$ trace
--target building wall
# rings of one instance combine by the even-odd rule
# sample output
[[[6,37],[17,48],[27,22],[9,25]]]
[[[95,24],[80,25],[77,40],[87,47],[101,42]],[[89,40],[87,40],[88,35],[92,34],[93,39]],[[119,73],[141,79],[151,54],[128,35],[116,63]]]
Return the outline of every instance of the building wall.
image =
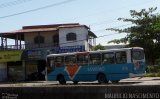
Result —
[[[34,48],[39,47],[37,46],[39,45],[34,43],[34,38],[39,35],[38,33],[26,33],[24,34],[26,47],[28,50],[28,48],[32,48],[33,47]],[[56,32],[39,32],[42,37],[43,36],[45,39],[45,43],[40,45],[42,47],[48,46],[52,46],[53,44],[53,36],[57,34]]]
[[[75,27],[73,28],[60,28],[59,31],[59,38],[60,42],[59,40],[60,44],[60,47],[69,46],[84,45],[85,46],[85,50],[89,49],[88,48],[88,45],[87,40],[84,39],[87,39],[88,32],[87,28],[83,27]],[[76,33],[77,37],[77,41],[73,42],[75,41],[67,41],[66,39],[66,35],[69,33]]]
[[[69,46],[75,46],[80,45],[85,46],[85,50],[88,50],[89,48],[89,46],[87,40],[86,40],[88,36],[88,29],[85,27],[75,27],[71,28],[61,28],[59,29],[59,41],[60,47]],[[26,49],[31,49],[41,47],[49,47],[53,46],[53,36],[57,34],[58,34],[58,32],[56,31],[52,32],[39,32],[42,37],[43,36],[45,38],[45,42],[44,44],[40,44],[40,45],[34,43],[34,38],[39,35],[38,33],[25,33],[24,35],[25,39]],[[77,41],[73,42],[75,41],[67,41],[66,39],[66,35],[69,33],[76,33],[77,37]]]
[[[0,63],[0,81],[6,81],[7,79],[7,63]]]

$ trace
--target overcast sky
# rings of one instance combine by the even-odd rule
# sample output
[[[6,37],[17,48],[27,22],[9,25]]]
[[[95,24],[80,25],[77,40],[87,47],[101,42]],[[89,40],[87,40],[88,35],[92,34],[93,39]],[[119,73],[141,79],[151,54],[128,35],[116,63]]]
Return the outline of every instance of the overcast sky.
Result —
[[[151,7],[158,7],[157,12],[158,13],[160,13],[160,0],[0,0],[0,32],[5,32],[17,30],[22,28],[22,26],[35,25],[45,25],[49,24],[66,23],[78,23],[86,25],[90,27],[91,29],[98,37],[104,35],[108,35],[100,38],[97,38],[97,44],[107,45],[107,42],[111,40],[121,38],[125,36],[127,34],[118,34],[114,32],[104,30],[107,28],[115,27],[122,28],[129,26],[130,26],[130,23],[126,23],[119,21],[116,19],[120,17],[125,18],[130,18],[129,10],[135,10],[139,11],[139,10],[144,8],[147,9]]]

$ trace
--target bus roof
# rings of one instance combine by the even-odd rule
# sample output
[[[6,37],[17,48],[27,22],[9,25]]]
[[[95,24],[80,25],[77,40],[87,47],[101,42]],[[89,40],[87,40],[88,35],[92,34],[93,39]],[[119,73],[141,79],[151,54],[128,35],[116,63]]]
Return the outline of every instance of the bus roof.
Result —
[[[94,51],[82,52],[78,52],[66,53],[52,54],[47,55],[47,57],[60,56],[65,56],[72,55],[83,54],[87,54],[91,53],[89,54],[95,53],[99,53],[112,52],[121,51],[125,51],[133,49],[139,49],[143,50],[143,48],[139,47],[132,47],[128,48],[123,48],[115,49],[101,50]]]

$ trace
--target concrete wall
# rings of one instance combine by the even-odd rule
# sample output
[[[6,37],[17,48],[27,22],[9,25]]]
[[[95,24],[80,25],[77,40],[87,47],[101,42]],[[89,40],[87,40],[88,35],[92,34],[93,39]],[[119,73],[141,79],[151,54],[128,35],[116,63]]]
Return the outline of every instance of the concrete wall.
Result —
[[[37,46],[39,45],[34,43],[34,38],[39,35],[38,33],[26,33],[24,34],[25,40],[26,48],[29,48],[33,47],[34,48],[39,47]],[[47,46],[52,46],[53,44],[53,37],[56,33],[57,35],[57,32],[39,32],[42,37],[43,36],[45,39],[45,43],[40,45],[42,46],[42,47],[46,45]]]
[[[0,63],[0,81],[6,81],[7,79],[7,63]]]
[[[87,50],[87,44],[86,40],[83,39],[87,39],[88,32],[87,28],[83,27],[75,27],[73,28],[60,28],[59,33],[60,47],[67,46],[83,45],[84,45]],[[66,35],[69,33],[76,33],[77,37],[77,41],[79,42],[70,41],[67,41],[66,39]]]
[[[88,34],[88,29],[85,27],[74,27],[72,28],[60,28],[59,30],[59,41],[60,47],[69,46],[83,45],[85,46],[85,50],[88,50],[89,48],[89,46],[87,40],[86,41]],[[38,33],[25,33],[24,35],[25,39],[26,49],[31,49],[39,47],[39,45],[38,44],[34,44],[34,38],[39,35]],[[53,46],[53,36],[56,34],[58,34],[58,32],[54,31],[55,32],[39,32],[42,37],[43,36],[45,38],[45,42],[44,44],[40,44],[40,47],[48,47]],[[69,33],[76,33],[77,37],[77,41],[73,42],[74,41],[67,41],[66,39],[66,35]]]

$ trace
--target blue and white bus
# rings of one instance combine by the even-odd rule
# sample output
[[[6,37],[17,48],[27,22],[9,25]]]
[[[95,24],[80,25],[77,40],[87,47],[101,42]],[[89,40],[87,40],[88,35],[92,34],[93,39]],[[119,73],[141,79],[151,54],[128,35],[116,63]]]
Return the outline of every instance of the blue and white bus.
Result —
[[[114,49],[106,50],[93,51],[85,52],[76,52],[70,53],[52,54],[48,55],[46,61],[47,59],[47,80],[52,81],[59,81],[60,84],[66,84],[66,81],[72,81],[76,84],[80,81],[94,81],[98,80],[99,83],[108,83],[108,81],[111,81],[112,83],[116,83],[120,81],[122,79],[133,77],[139,77],[144,75],[145,71],[145,59],[144,52],[143,48],[138,47],[135,47],[131,48]]]

